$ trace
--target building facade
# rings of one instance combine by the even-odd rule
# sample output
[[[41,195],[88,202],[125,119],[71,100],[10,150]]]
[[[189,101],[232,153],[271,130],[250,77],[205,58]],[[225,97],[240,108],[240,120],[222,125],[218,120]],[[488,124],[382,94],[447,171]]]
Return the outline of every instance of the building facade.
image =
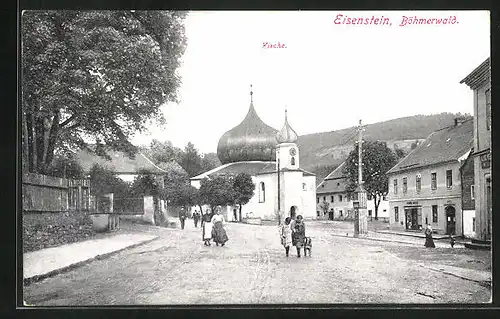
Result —
[[[345,162],[343,162],[322,181],[316,188],[316,214],[319,219],[326,219],[330,220],[339,219],[354,218],[353,213],[354,213],[353,202],[357,200],[357,193],[351,193],[347,191],[347,180],[343,173],[343,169],[345,166]],[[389,202],[384,198],[380,200],[377,217],[382,220],[385,220],[389,218]],[[375,218],[375,204],[373,198],[368,195],[367,202],[367,215],[369,220]]]
[[[459,235],[463,234],[461,170],[462,163],[467,157],[472,146],[473,124],[471,119],[463,122],[456,120],[454,125],[432,133],[428,138],[392,168],[388,171],[389,183],[389,191],[388,195],[390,214],[390,228],[398,230],[421,231],[428,223],[438,233]]]
[[[463,236],[469,238],[475,238],[476,236],[475,232],[476,228],[475,199],[475,191],[474,180],[475,176],[474,171],[474,157],[472,156],[473,152],[472,151],[464,162],[460,169],[461,175],[462,201],[463,223]]]
[[[474,101],[474,152],[472,155],[474,159],[474,177],[476,224],[476,230],[475,235],[476,239],[490,241],[492,233],[492,183],[491,160],[491,129],[492,125],[491,118],[491,73],[490,58],[488,58],[465,78],[459,83],[464,83],[470,87],[473,91]]]

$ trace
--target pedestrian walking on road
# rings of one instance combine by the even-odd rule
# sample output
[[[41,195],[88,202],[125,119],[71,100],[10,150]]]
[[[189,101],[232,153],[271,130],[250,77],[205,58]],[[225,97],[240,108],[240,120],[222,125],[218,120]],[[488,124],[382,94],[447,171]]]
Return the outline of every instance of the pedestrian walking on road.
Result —
[[[432,229],[430,225],[428,224],[426,227],[425,231],[424,233],[426,238],[425,243],[425,247],[430,248],[435,248],[435,246],[432,235]]]
[[[224,228],[224,219],[220,212],[221,208],[218,208],[215,215],[213,216],[211,221],[213,225],[212,232],[212,237],[214,241],[215,241],[217,246],[221,245],[223,247],[228,240],[228,237],[226,232]]]
[[[185,207],[181,207],[181,212],[180,210],[179,216],[181,227],[181,229],[184,229],[186,217],[187,217],[187,214],[184,208]]]
[[[211,245],[210,242],[212,238],[212,224],[210,219],[210,215],[206,214],[203,215],[202,224],[202,240],[204,241],[204,245],[206,246],[210,246]]]
[[[286,257],[290,256],[289,255],[289,250],[292,243],[292,231],[290,223],[291,223],[291,218],[287,217],[284,222],[284,223],[281,227],[281,233],[280,231],[281,237],[281,244],[285,247]]]
[[[295,221],[293,221],[291,226],[292,232],[292,242],[293,246],[295,246],[297,250],[297,257],[300,258],[301,256],[301,250],[304,245],[305,235],[305,223],[304,223],[302,215],[298,215]]]
[[[197,228],[198,223],[200,219],[200,214],[196,209],[193,215],[193,217],[195,228]]]

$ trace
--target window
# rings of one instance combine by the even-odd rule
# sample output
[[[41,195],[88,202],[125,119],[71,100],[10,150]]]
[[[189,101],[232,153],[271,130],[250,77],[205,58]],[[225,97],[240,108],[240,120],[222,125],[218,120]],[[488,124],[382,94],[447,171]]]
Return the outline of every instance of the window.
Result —
[[[304,191],[307,190],[306,183],[302,183],[302,186]]]
[[[398,207],[394,207],[394,214],[395,222],[399,222],[399,212],[398,208],[399,209]]]
[[[334,196],[332,194],[331,198],[331,202],[334,202]]]
[[[351,200],[351,194],[347,194],[346,196],[346,200],[349,201]]]
[[[438,206],[436,205],[432,205],[432,221],[433,223],[437,223],[438,221]]]
[[[431,173],[431,188],[432,190],[436,190],[437,188],[437,174],[438,173],[435,172]]]
[[[491,126],[491,90],[489,89],[485,91],[486,99],[486,129],[489,130],[490,130]]]
[[[474,185],[471,185],[471,200],[474,200],[475,198],[475,189]]]
[[[341,218],[343,215],[343,211],[341,210],[339,210],[340,216]]]
[[[372,200],[372,195],[371,194],[367,194],[367,200]]]
[[[291,164],[292,166],[295,165],[295,158],[293,157],[291,157]]]
[[[265,186],[264,182],[261,182],[259,188],[259,201],[260,203],[265,202]]]
[[[358,193],[352,193],[352,200],[357,201],[358,199]]]
[[[387,197],[386,196],[382,196],[382,200],[385,201],[387,200]]]
[[[418,194],[421,190],[421,176],[422,175],[418,174],[416,176],[416,191]]]
[[[342,202],[342,195],[339,195],[339,202]]]
[[[317,197],[317,204],[319,204],[320,199],[321,198]]]
[[[323,196],[323,201],[326,202],[326,196]]]
[[[372,216],[372,210],[368,210],[368,216]]]
[[[403,192],[404,194],[407,193],[407,177],[404,177],[403,180]]]
[[[394,194],[397,194],[398,190],[398,184],[397,179],[395,179],[393,180]]]
[[[472,229],[475,233],[476,231],[476,220],[474,216],[472,219]]]
[[[388,210],[384,209],[383,208],[383,212],[386,212]]]
[[[451,188],[452,186],[452,170],[447,170],[446,173],[446,186],[447,188]]]

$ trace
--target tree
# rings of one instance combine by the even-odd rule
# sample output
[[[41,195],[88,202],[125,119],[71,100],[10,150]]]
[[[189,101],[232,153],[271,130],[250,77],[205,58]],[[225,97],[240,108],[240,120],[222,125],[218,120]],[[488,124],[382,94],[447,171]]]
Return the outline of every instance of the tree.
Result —
[[[320,207],[323,211],[324,215],[326,215],[328,213],[329,207],[330,206],[329,202],[328,202],[324,200],[324,201],[321,202]]]
[[[375,141],[364,141],[362,148],[362,157],[363,163],[362,174],[364,183],[363,184],[365,191],[372,196],[375,206],[375,219],[378,220],[378,208],[382,197],[387,195],[388,191],[388,178],[386,174],[397,162],[396,156],[393,151],[388,148],[385,142]],[[358,184],[358,144],[348,156],[343,172],[347,179],[347,192],[354,192]]]
[[[206,172],[217,167],[222,165],[216,153],[205,153],[201,159],[201,162],[202,172]]]
[[[54,160],[44,173],[50,176],[53,176],[63,178],[77,179],[81,179],[85,178],[85,173],[83,169],[76,160],[70,157],[68,158],[60,156],[56,156]]]
[[[217,176],[211,179],[206,178],[201,181],[199,192],[199,199],[201,203],[210,206],[211,211],[212,215],[218,205],[223,206],[234,203],[235,199],[232,180],[226,176]]]
[[[242,206],[248,203],[253,196],[254,196],[255,186],[250,175],[245,173],[238,173],[232,180],[233,196],[235,204],[239,205],[239,219],[242,220]]]
[[[134,180],[131,186],[131,195],[138,197],[149,196],[158,197],[161,193],[161,186],[157,178],[147,170],[142,170]]]
[[[184,150],[180,164],[186,171],[190,177],[196,176],[196,175],[200,174],[203,170],[201,162],[201,158],[197,150],[191,142],[188,142]]]
[[[129,193],[129,184],[126,182],[115,176],[114,172],[101,166],[97,164],[94,164],[89,172],[91,189],[91,193],[97,197],[110,193],[114,193],[116,197],[127,197]]]
[[[172,161],[176,161],[177,163],[181,162],[183,150],[179,148],[174,146],[170,141],[163,142],[156,139],[153,139],[149,146],[142,149],[143,153],[156,164],[163,163],[168,163]]]
[[[23,11],[21,23],[22,59],[21,77],[22,81],[22,146],[31,172],[44,172],[50,165],[55,153],[84,148],[90,142],[98,146],[91,151],[106,157],[101,145],[105,144],[113,149],[133,154],[137,149],[127,140],[131,135],[145,130],[149,121],[154,120],[160,124],[165,123],[160,106],[170,101],[176,102],[181,79],[177,73],[186,44],[184,29],[185,12],[174,11]]]
[[[396,156],[398,160],[401,160],[403,158],[407,155],[405,151],[402,149],[398,148],[394,148],[394,151]]]

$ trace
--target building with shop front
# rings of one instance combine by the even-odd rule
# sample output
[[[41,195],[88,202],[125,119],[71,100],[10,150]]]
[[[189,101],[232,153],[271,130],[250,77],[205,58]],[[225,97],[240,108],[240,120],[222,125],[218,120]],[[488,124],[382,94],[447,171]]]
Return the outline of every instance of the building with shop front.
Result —
[[[473,149],[460,168],[461,176],[462,202],[462,208],[463,222],[462,226],[463,230],[463,236],[469,238],[475,238],[476,234],[476,225],[475,202],[475,190],[474,181],[475,177],[474,170],[474,164]]]
[[[300,214],[306,219],[315,219],[316,175],[300,168],[300,158],[299,149],[297,144],[298,136],[288,122],[287,115],[285,110],[285,122],[282,130],[278,131],[264,123],[258,115],[254,107],[252,98],[253,92],[250,92],[251,98],[249,111],[243,121],[237,126],[223,134],[219,141],[217,153],[222,165],[207,172],[191,178],[191,185],[197,188],[201,187],[202,179],[223,175],[234,175],[240,173],[246,173],[251,176],[252,180],[256,187],[254,195],[247,204],[243,205],[240,216],[237,207],[225,206],[222,210],[225,219],[231,221],[240,221],[246,218],[259,218],[263,220],[276,220],[278,213],[278,207],[282,219],[289,216],[293,218]]]
[[[431,133],[424,141],[397,164],[387,172],[389,184],[388,196],[390,215],[390,229],[419,231],[429,223],[438,234],[449,234],[462,235],[463,230],[461,173],[460,169],[463,163],[467,158],[472,148],[473,134],[473,119],[463,120],[456,119],[453,125]]]
[[[357,193],[351,193],[347,191],[347,180],[343,171],[346,162],[343,162],[334,170],[328,175],[324,179],[316,188],[316,214],[319,219],[330,219],[328,220],[354,218],[353,214],[354,210],[353,206],[353,202],[357,200]],[[389,203],[385,197],[380,200],[377,217],[381,220],[385,220],[389,218]],[[368,194],[367,201],[367,215],[369,220],[375,218],[375,204],[371,196]]]
[[[485,241],[490,241],[492,233],[492,191],[491,162],[491,73],[490,58],[488,58],[465,78],[459,83],[464,83],[470,87],[473,91],[474,101],[474,151],[472,155],[474,162],[475,217],[476,229],[474,238]]]

